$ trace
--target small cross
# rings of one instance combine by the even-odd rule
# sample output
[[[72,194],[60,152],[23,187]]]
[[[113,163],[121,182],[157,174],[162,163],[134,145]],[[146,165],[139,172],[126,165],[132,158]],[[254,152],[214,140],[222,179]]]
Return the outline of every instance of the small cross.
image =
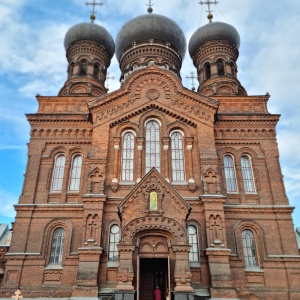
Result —
[[[152,4],[152,0],[149,0],[149,4],[145,4],[148,6],[148,13],[152,13],[153,11],[152,5],[153,7],[155,3]]]
[[[96,0],[92,0],[94,1],[92,3],[86,2],[85,5],[87,6],[91,5],[93,6],[93,10],[92,10],[90,18],[91,18],[91,22],[93,23],[95,19],[95,12],[96,14],[95,8],[97,5],[101,6],[104,4],[101,2],[97,3]]]
[[[21,291],[19,290],[18,289],[15,293],[15,294],[16,295],[11,297],[15,299],[16,300],[18,300],[24,297],[22,296],[21,295]]]
[[[194,74],[194,72],[189,73],[192,75],[190,76],[186,76],[186,79],[191,79],[192,81],[191,86],[192,84],[192,91],[195,91],[195,87],[196,83],[195,84],[194,79],[198,79],[197,78]]]
[[[109,88],[109,81],[110,79],[113,80],[115,79],[114,76],[111,76],[110,78],[110,74],[108,71],[106,79],[106,88],[108,92]]]
[[[208,5],[208,11],[205,11],[209,13],[208,17],[211,23],[211,21],[213,16],[212,15],[213,10],[211,10],[211,6],[209,5],[213,4],[217,5],[219,3],[215,0],[216,1],[211,1],[209,0],[205,2],[204,1],[200,1],[199,4],[204,5]]]

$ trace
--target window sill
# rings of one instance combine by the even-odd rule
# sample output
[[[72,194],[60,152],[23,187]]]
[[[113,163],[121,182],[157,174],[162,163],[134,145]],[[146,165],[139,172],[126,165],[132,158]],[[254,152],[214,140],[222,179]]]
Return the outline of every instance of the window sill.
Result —
[[[127,181],[129,182],[123,181],[122,181],[118,183],[120,184],[118,185],[129,186],[137,184],[135,183],[137,182],[131,181]]]
[[[108,261],[107,264],[107,268],[117,268],[118,266],[118,261]]]
[[[46,268],[45,266],[45,270],[63,270],[63,267],[61,265],[57,264],[49,264]]]
[[[170,183],[173,185],[185,186],[189,184],[186,182],[180,182],[174,181]]]
[[[264,271],[258,266],[254,266],[250,267],[246,267],[245,269],[245,272],[261,273],[264,273]]]
[[[190,269],[191,268],[200,268],[200,262],[189,262]]]

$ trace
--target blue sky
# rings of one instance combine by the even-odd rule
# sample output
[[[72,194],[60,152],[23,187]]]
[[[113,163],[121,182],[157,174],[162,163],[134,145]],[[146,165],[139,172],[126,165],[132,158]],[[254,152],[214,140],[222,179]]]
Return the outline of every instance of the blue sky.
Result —
[[[89,21],[90,9],[85,6],[85,0],[65,0],[61,1],[39,0],[1,0],[0,7],[0,154],[0,223],[11,223],[15,215],[13,205],[17,203],[22,187],[27,158],[27,144],[29,140],[29,127],[24,113],[35,113],[37,109],[36,94],[47,95],[56,95],[66,79],[67,64],[63,44],[64,35],[71,26],[80,22]],[[240,56],[238,62],[239,69],[238,78],[250,95],[263,95],[268,91],[271,95],[268,106],[271,113],[282,114],[277,130],[280,158],[287,193],[291,205],[296,207],[293,217],[295,226],[300,227],[300,157],[299,153],[300,141],[300,85],[299,81],[300,67],[299,61],[300,47],[300,40],[298,36],[300,31],[300,0],[281,1],[239,0],[219,0],[218,6],[214,8],[214,20],[230,23],[239,31],[241,38]],[[186,34],[187,42],[198,27],[207,23],[206,13],[196,0],[156,0],[153,12],[168,16],[177,22]],[[132,18],[146,12],[145,0],[102,0],[105,5],[98,9],[96,22],[107,28],[114,38],[123,24]],[[181,73],[184,86],[191,87],[185,77],[195,70],[188,53],[185,58]],[[109,72],[116,78],[110,85],[110,91],[119,88],[118,79],[120,75],[118,64],[114,56]]]

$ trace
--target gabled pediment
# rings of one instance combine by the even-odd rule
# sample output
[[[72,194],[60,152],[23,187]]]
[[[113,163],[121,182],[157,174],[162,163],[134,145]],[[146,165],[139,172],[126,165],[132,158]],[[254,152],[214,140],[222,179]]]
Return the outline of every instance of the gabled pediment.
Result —
[[[180,224],[187,219],[191,209],[190,205],[186,202],[155,168],[152,168],[125,198],[118,206],[118,212],[121,220],[126,220],[126,223],[138,218],[147,216],[152,218],[159,217],[172,218]]]
[[[142,107],[148,106],[153,104],[158,106],[167,108],[170,112],[191,120],[207,123],[212,123],[214,120],[214,116],[217,111],[219,105],[218,101],[189,90],[183,87],[179,78],[175,75],[168,71],[159,69],[154,66],[149,67],[149,68],[137,71],[129,77],[123,87],[112,93],[95,99],[88,102],[88,105],[93,118],[93,123],[96,125],[112,120],[121,120],[130,114],[134,114],[142,109]]]

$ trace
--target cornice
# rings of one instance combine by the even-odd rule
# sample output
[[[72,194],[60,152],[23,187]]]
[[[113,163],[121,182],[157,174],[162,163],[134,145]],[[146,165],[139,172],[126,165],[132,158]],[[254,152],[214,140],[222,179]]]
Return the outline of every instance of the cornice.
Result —
[[[286,205],[235,205],[226,205],[225,203],[224,208],[225,212],[236,213],[253,213],[251,214],[258,213],[286,213],[290,214],[294,211],[294,207]]]

